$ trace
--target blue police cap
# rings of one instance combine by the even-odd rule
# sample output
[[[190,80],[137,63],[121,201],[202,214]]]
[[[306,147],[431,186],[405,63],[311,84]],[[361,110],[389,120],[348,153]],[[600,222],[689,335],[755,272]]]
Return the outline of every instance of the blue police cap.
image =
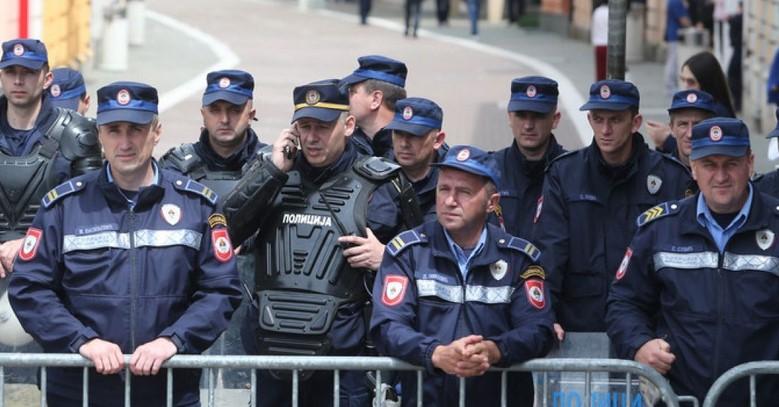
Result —
[[[395,114],[391,123],[384,129],[402,131],[418,136],[423,136],[434,130],[440,130],[442,127],[443,113],[441,107],[433,101],[423,98],[407,98],[396,101]]]
[[[453,168],[481,176],[485,177],[491,181],[497,186],[500,185],[500,173],[497,162],[492,155],[476,147],[468,145],[459,145],[451,147],[442,161],[437,163],[433,163],[432,166]]]
[[[589,95],[589,100],[580,109],[581,111],[594,110],[604,110],[619,111],[626,110],[632,107],[639,108],[640,96],[638,90],[633,83],[625,81],[611,79],[599,81],[591,85]]]
[[[775,112],[776,119],[777,121],[777,125],[767,136],[767,138],[779,137],[779,107],[778,107]]]
[[[680,110],[687,109],[696,109],[705,111],[710,113],[716,115],[716,111],[715,102],[712,96],[708,93],[703,91],[690,89],[681,91],[674,94],[671,107],[668,110],[669,113]]]
[[[3,55],[0,59],[0,69],[4,69],[11,66],[18,65],[34,70],[40,70],[44,64],[48,64],[48,57],[46,48],[44,43],[36,39],[13,39],[2,44]]]
[[[48,99],[51,105],[73,110],[77,110],[81,96],[86,93],[86,89],[83,77],[80,72],[69,68],[58,68],[53,70],[52,69],[53,79],[52,85],[48,88]]]
[[[541,76],[528,76],[512,80],[511,87],[511,97],[508,106],[508,112],[527,111],[545,114],[555,111],[559,94],[557,81]]]
[[[405,87],[405,83],[407,72],[407,66],[402,62],[394,59],[379,55],[370,55],[358,57],[359,68],[355,70],[352,74],[342,79],[341,84],[344,88],[366,80],[372,79],[386,82],[401,87]]]
[[[294,106],[293,123],[302,118],[312,118],[326,122],[331,122],[337,119],[341,113],[349,111],[349,101],[348,96],[339,86],[339,81],[336,79],[329,79],[311,83],[296,87],[293,92]]]
[[[127,122],[139,124],[149,124],[158,113],[158,94],[155,88],[145,84],[134,82],[114,82],[97,90],[98,103],[97,110],[97,124],[102,125],[115,122]]]
[[[718,117],[704,120],[695,125],[692,130],[692,151],[690,157],[691,161],[713,155],[722,155],[734,157],[740,157],[745,155],[750,146],[748,127],[740,119]]]
[[[221,70],[208,73],[207,78],[207,85],[202,98],[202,105],[207,106],[217,101],[222,100],[235,105],[242,105],[250,99],[253,99],[254,81],[252,75],[247,72],[239,70]]]

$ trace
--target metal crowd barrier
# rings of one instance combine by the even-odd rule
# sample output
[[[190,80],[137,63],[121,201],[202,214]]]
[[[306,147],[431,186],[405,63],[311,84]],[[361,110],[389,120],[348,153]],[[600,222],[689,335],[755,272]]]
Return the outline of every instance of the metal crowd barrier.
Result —
[[[779,361],[758,361],[756,362],[750,362],[735,366],[724,373],[718,378],[710,388],[703,403],[703,407],[715,407],[720,397],[727,387],[737,380],[749,376],[750,406],[753,407],[757,406],[756,399],[756,376],[760,374],[779,374]]]
[[[333,405],[339,407],[339,370],[376,371],[376,394],[381,394],[381,371],[417,371],[417,406],[422,406],[423,380],[423,368],[388,357],[322,357],[177,355],[165,363],[167,378],[167,406],[172,406],[172,370],[178,368],[202,368],[207,370],[208,389],[207,406],[214,407],[214,369],[251,369],[250,406],[256,407],[255,392],[257,382],[256,369],[292,370],[291,392],[293,407],[298,405],[299,371],[304,370],[328,370],[334,372],[333,389]],[[626,373],[626,383],[631,383],[633,376],[644,377],[660,391],[661,397],[668,407],[678,407],[677,398],[666,379],[650,367],[631,361],[612,359],[535,359],[522,364],[503,369],[494,368],[489,370],[502,372],[501,395],[501,405],[505,406],[507,402],[507,373],[513,371],[536,372],[544,377],[541,387],[547,395],[548,372],[584,372],[586,384],[584,406],[590,407],[590,387],[592,374],[598,372]],[[0,407],[4,407],[4,367],[40,367],[41,407],[46,407],[46,367],[83,367],[83,406],[89,406],[88,370],[92,363],[77,354],[40,354],[0,353]],[[127,366],[124,394],[124,406],[130,406],[131,375]],[[465,407],[465,379],[460,379],[459,396],[459,406]],[[632,393],[627,385],[627,406],[631,406]],[[130,362],[130,355],[125,355],[125,366]],[[542,407],[547,407],[546,396]]]

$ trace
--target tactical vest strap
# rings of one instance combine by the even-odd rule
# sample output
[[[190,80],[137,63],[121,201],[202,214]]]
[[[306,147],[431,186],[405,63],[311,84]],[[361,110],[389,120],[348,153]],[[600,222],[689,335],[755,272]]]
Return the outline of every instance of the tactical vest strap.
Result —
[[[422,224],[424,219],[424,215],[421,209],[416,192],[414,189],[412,184],[401,174],[399,174],[392,178],[390,182],[399,195],[399,204],[404,223],[407,229],[413,228]]]

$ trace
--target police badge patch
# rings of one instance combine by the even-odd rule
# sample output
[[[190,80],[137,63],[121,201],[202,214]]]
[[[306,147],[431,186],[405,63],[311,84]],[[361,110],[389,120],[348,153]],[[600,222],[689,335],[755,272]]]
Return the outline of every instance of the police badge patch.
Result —
[[[631,248],[628,247],[616,273],[616,280],[622,279],[626,273],[629,263],[633,253]]]
[[[543,309],[545,305],[544,288],[544,283],[542,280],[535,279],[531,280],[527,280],[524,285],[528,301],[529,301],[532,306],[538,309]]]
[[[42,237],[42,231],[36,228],[30,227],[27,232],[27,234],[22,244],[22,246],[18,254],[19,259],[26,261],[32,260],[36,255],[39,244]]]
[[[659,190],[662,184],[662,179],[655,175],[650,174],[647,178],[647,188],[648,192],[652,195],[656,194]]]
[[[181,209],[177,205],[171,204],[164,204],[161,208],[161,214],[163,218],[168,224],[172,225],[176,225],[180,221],[181,217]]]
[[[408,283],[408,278],[404,276],[392,275],[385,276],[382,298],[382,303],[387,306],[396,306],[403,300]]]
[[[769,249],[773,245],[775,234],[774,232],[768,229],[764,229],[756,232],[756,237],[757,245],[764,251]]]
[[[506,261],[502,260],[499,260],[489,266],[490,272],[494,279],[499,281],[505,276],[508,269],[508,265]]]
[[[232,258],[233,254],[233,249],[227,233],[227,229],[219,229],[217,230],[212,230],[211,236],[212,238],[212,243],[214,250],[214,254],[218,261],[222,262],[226,262]]]

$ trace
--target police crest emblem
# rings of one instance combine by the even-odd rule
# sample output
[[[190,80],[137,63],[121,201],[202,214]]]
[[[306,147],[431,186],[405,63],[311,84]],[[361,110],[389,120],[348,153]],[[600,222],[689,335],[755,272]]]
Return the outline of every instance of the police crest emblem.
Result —
[[[490,272],[494,279],[499,281],[505,276],[508,269],[508,265],[506,261],[502,260],[499,260],[489,266]]]
[[[529,301],[532,306],[538,309],[543,309],[545,305],[544,288],[544,281],[536,279],[531,280],[527,280],[524,285],[528,301]]]
[[[659,190],[663,182],[661,178],[655,175],[651,174],[647,176],[647,188],[648,192],[652,195],[656,194]]]
[[[131,96],[128,90],[126,89],[121,89],[117,94],[116,100],[118,104],[123,106],[129,104],[131,100]]]
[[[413,109],[411,106],[406,106],[403,111],[402,114],[402,116],[404,120],[408,120],[412,119],[414,114]]]
[[[318,103],[320,101],[321,97],[320,93],[316,90],[314,89],[310,89],[312,90],[307,91],[305,97],[306,103],[309,105],[314,105]]]
[[[611,91],[608,85],[602,85],[599,90],[600,96],[603,99],[608,99],[611,95]]]
[[[180,221],[181,217],[181,209],[179,206],[172,204],[164,204],[161,208],[161,214],[163,218],[168,224],[172,225],[176,225]]]
[[[221,262],[225,262],[231,259],[233,255],[233,251],[231,243],[226,229],[222,228],[213,230],[211,235],[214,254],[217,260]]]
[[[694,93],[689,93],[686,98],[687,102],[690,103],[696,103],[698,99],[696,94]]]
[[[19,43],[18,43],[16,44],[15,44],[12,51],[15,56],[21,56],[24,54],[25,50],[23,45]]]
[[[775,233],[768,229],[764,229],[756,232],[756,237],[757,245],[764,251],[772,247],[774,241]]]
[[[394,306],[398,304],[403,300],[408,283],[408,278],[404,276],[392,275],[386,275],[384,282],[384,287],[382,297],[382,303],[387,306]]]
[[[632,249],[628,247],[622,260],[616,273],[616,280],[622,279],[626,273],[629,263],[633,253]]]
[[[36,228],[30,227],[27,232],[27,234],[22,244],[22,246],[18,254],[19,259],[26,261],[32,260],[35,256],[42,237],[42,231]]]
[[[61,89],[59,85],[57,84],[53,84],[50,89],[50,93],[52,96],[53,97],[59,97],[61,94]]]
[[[229,87],[231,83],[230,79],[227,77],[223,77],[219,80],[218,84],[219,88],[223,89]]]
[[[534,98],[537,94],[537,90],[535,86],[533,85],[529,85],[526,90],[526,96],[530,98]]]

